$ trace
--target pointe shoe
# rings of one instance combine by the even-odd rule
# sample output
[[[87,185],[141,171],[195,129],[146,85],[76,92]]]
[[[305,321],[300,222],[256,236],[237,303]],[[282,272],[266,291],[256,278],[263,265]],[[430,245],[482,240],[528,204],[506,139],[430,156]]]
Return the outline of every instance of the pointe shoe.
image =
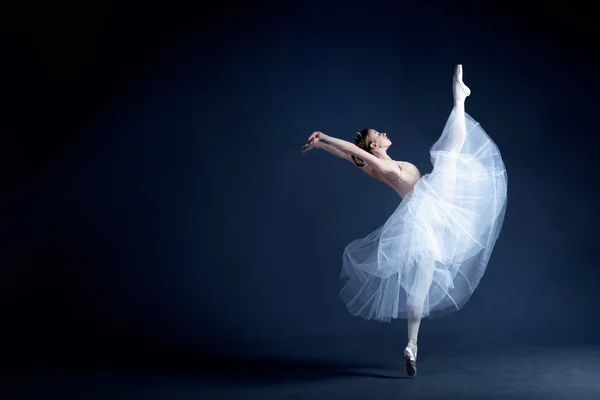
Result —
[[[407,376],[412,378],[417,375],[416,356],[416,349],[411,348],[411,347],[407,345],[404,351],[405,369]]]
[[[471,90],[464,84],[463,79],[463,73],[462,66],[463,65],[459,64],[455,67],[455,71],[453,79],[453,91],[454,99],[459,101],[463,101],[471,94]]]

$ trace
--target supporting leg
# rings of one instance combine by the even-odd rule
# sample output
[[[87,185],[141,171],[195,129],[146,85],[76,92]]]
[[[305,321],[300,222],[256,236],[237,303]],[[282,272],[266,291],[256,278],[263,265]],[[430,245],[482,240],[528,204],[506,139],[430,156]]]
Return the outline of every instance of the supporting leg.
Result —
[[[422,317],[424,309],[432,282],[435,263],[432,261],[427,261],[419,264],[417,268],[414,287],[408,299],[408,320],[407,324],[408,332],[408,343],[404,351],[405,365],[407,375],[411,377],[416,376],[417,369],[416,363],[418,348],[417,344],[419,331]]]

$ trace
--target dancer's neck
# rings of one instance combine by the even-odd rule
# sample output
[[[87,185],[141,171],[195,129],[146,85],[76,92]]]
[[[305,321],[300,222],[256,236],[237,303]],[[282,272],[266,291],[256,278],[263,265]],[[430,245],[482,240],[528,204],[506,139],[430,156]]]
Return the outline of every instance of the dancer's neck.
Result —
[[[391,160],[393,159],[386,154],[388,153],[384,150],[375,149],[377,150],[372,150],[371,154],[372,153],[375,156],[380,159],[387,160]]]

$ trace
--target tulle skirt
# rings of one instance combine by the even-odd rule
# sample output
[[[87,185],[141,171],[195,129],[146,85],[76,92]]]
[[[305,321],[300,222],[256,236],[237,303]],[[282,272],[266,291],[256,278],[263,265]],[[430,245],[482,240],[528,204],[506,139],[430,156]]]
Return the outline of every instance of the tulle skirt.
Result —
[[[478,285],[484,273],[503,222],[507,198],[507,175],[499,150],[480,125],[465,112],[466,131],[467,135],[461,148],[452,148],[457,132],[456,110],[453,109],[441,136],[431,149],[432,172],[422,177],[384,224],[367,236],[349,243],[343,254],[342,278],[346,282],[340,294],[352,315],[386,322],[396,318],[437,317],[458,310],[466,303]]]

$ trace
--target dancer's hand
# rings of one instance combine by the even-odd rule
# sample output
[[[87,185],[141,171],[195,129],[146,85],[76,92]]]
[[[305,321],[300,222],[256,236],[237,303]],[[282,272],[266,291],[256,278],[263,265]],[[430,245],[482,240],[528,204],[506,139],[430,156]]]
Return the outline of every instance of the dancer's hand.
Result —
[[[323,133],[319,131],[314,131],[308,139],[309,143],[312,143],[313,141],[317,141],[321,140]]]
[[[317,148],[317,144],[321,139],[322,132],[316,131],[311,134],[311,135],[308,139],[308,143],[303,146],[302,154],[304,154],[311,150],[315,148]]]

